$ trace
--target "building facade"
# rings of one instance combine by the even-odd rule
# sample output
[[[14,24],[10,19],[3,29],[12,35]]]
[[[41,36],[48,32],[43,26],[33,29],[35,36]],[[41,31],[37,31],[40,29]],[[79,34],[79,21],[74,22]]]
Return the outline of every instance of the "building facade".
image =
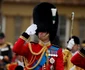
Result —
[[[73,30],[72,34],[77,36],[80,37],[81,41],[84,39],[85,39],[85,22],[84,24],[85,20],[85,13],[84,15],[85,9],[85,2],[84,0],[80,2],[76,0],[70,0],[72,1],[68,0],[2,0],[4,1],[2,7],[2,16],[3,14],[2,21],[2,30],[6,35],[6,40],[11,42],[14,43],[20,34],[24,31],[25,31],[28,26],[32,23],[33,23],[32,20],[32,15],[33,9],[35,6],[37,4],[41,2],[44,2],[45,1],[53,3],[58,9],[59,15],[59,26],[58,35],[63,45],[66,45],[66,43],[71,34],[71,28],[72,24],[71,26],[72,21],[71,18],[72,20],[71,15],[73,11],[75,15],[74,17],[73,24]]]

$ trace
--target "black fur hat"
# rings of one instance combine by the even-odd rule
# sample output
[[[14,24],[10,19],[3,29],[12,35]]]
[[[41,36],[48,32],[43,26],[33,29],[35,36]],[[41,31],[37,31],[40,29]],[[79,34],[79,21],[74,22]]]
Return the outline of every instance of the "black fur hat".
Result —
[[[58,24],[58,10],[57,9],[53,4],[45,2],[43,2],[39,4],[34,8],[33,13],[33,23],[37,25],[38,28],[37,29],[36,34],[38,34],[38,32],[48,32],[50,35],[50,40],[52,41],[56,35],[57,34]],[[50,9],[56,9],[56,14],[54,15],[52,14],[52,10]]]
[[[21,66],[19,65],[14,69],[17,70],[23,70],[25,69]]]
[[[74,39],[74,43],[76,44],[80,44],[80,39],[76,36],[72,36],[69,40]],[[69,42],[70,41],[68,41],[68,42]]]
[[[3,39],[5,36],[6,35],[2,32],[0,32],[0,39]]]

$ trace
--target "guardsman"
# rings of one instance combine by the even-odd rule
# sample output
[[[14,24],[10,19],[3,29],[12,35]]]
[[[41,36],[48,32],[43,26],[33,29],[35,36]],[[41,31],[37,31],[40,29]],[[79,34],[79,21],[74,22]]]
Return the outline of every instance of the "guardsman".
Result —
[[[12,58],[12,44],[8,42],[5,41],[5,34],[2,32],[0,32],[0,70],[3,69],[4,70],[6,65],[6,64],[10,63]]]
[[[77,36],[73,36],[68,40],[67,45],[67,47],[63,50],[63,54],[64,64],[64,70],[72,70],[72,69],[75,70],[76,70],[75,66],[74,66],[72,62],[71,64],[71,58],[79,48],[80,44],[80,41],[78,37]],[[73,68],[74,68],[75,69],[73,69]]]
[[[41,3],[36,6],[35,7],[33,11],[33,24],[29,26],[25,32],[23,32],[14,45],[13,50],[16,53],[25,57],[25,66],[27,69],[28,70],[64,70],[63,62],[63,58],[62,49],[52,43],[53,39],[54,40],[57,33],[58,23],[58,11],[57,9],[53,4],[45,2],[43,2]],[[30,35],[34,35],[35,33],[38,37],[39,38],[39,42],[37,43],[31,42],[27,42],[27,38],[28,39]]]
[[[81,70],[85,70],[85,41],[83,41],[83,44],[82,42],[81,47],[77,53],[71,58],[71,62],[75,65],[84,69]]]

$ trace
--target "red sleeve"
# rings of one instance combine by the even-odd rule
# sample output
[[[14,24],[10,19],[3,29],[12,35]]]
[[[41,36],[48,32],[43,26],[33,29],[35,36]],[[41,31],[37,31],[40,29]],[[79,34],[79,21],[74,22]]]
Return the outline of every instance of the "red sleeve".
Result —
[[[27,56],[28,52],[29,54],[28,49],[28,44],[25,42],[26,41],[20,38],[16,41],[16,42],[13,47],[13,52],[14,52],[18,54],[23,56]]]
[[[73,64],[85,69],[85,57],[83,57],[78,53],[76,53],[71,59],[71,61]]]
[[[56,59],[56,70],[64,70],[64,66],[63,59],[62,49],[60,48],[57,53],[58,55],[58,57]]]

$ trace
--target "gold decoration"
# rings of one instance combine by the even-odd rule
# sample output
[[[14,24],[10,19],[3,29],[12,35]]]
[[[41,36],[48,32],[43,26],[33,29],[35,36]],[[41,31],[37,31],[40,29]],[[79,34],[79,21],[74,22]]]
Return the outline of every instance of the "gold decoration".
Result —
[[[27,40],[24,36],[20,36],[20,38],[26,41]]]
[[[38,61],[35,65],[29,68],[28,65],[31,65],[32,63],[30,64],[31,61],[30,60],[28,64],[26,64],[26,67],[28,70],[31,70],[38,66],[39,63],[39,64],[45,52],[47,51],[47,46],[50,46],[52,44],[49,42],[44,45],[44,44],[41,43],[41,41],[38,43],[43,46],[42,49],[38,53],[36,53],[32,51],[31,43],[28,43],[29,44],[29,49],[30,49],[30,51],[34,55],[36,56],[37,55],[41,54],[40,58]],[[42,53],[42,54],[41,53]],[[34,61],[34,60],[33,60]]]

